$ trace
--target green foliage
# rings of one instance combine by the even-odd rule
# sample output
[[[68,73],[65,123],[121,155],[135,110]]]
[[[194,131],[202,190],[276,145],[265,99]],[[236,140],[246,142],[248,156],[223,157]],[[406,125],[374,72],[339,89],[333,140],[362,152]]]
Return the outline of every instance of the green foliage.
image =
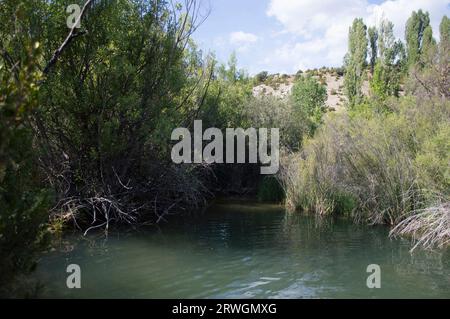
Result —
[[[229,127],[241,127],[245,125],[244,106],[252,94],[252,89],[253,83],[243,70],[237,71],[237,62],[234,53],[230,58],[227,65],[223,64],[214,69],[214,76],[215,80],[211,83],[206,94],[204,104],[199,113],[198,116],[203,119],[205,127],[215,127],[223,129]],[[214,60],[213,65],[217,64]]]
[[[31,271],[35,265],[36,253],[46,245],[46,224],[48,220],[49,194],[40,184],[31,128],[28,121],[31,113],[37,106],[38,82],[41,78],[41,73],[38,69],[36,62],[40,56],[39,43],[23,36],[19,27],[13,31],[3,26],[0,30],[0,50],[2,59],[0,59],[0,270],[0,296],[12,296],[12,291],[15,287],[17,277]],[[18,6],[13,0],[1,4],[0,20],[5,21],[6,15],[11,14],[7,19],[18,22],[26,12],[28,3],[24,3]],[[18,42],[22,43],[24,50],[19,54],[15,54],[14,49]],[[19,297],[28,291],[16,291]]]
[[[286,193],[286,203],[289,208],[310,211],[321,216],[340,213],[350,214],[358,221],[396,225],[400,223],[398,230],[402,234],[413,234],[421,238],[420,243],[442,245],[449,242],[444,223],[448,212],[449,188],[449,137],[450,121],[448,68],[450,33],[448,18],[444,16],[441,26],[441,42],[437,45],[433,39],[431,27],[424,25],[422,31],[417,31],[420,44],[418,61],[422,62],[419,69],[415,61],[407,84],[413,88],[408,91],[415,96],[397,98],[404,69],[405,52],[402,43],[394,39],[392,22],[383,21],[378,32],[378,44],[379,57],[373,71],[373,77],[370,84],[374,98],[355,104],[347,114],[334,114],[328,117],[312,139],[307,140],[301,153],[293,154],[284,159],[281,177]],[[356,78],[351,49],[346,58],[346,88],[356,95],[355,84],[363,79],[363,74]],[[350,33],[351,40],[358,39],[356,29],[362,29],[361,22],[355,21]],[[375,33],[373,29],[369,32],[370,42],[374,43]],[[414,60],[414,53],[409,52],[409,57]],[[410,41],[408,49],[412,51]],[[431,220],[437,220],[432,226]],[[442,226],[436,227],[437,221]],[[371,52],[375,51],[371,44]],[[425,209],[423,214],[420,209]]]
[[[379,99],[384,100],[389,96],[397,96],[400,88],[400,77],[399,70],[393,66],[385,65],[380,62],[378,62],[375,67],[373,76],[370,82],[370,86],[373,94]]]
[[[294,84],[292,92],[292,96],[296,110],[302,112],[308,116],[311,121],[313,126],[313,130],[320,124],[325,108],[325,103],[327,98],[327,94],[326,89],[323,85],[317,82],[313,77],[306,75],[298,78]]]
[[[300,150],[303,138],[311,134],[311,128],[312,124],[306,113],[289,99],[281,99],[269,96],[258,98],[250,98],[244,103],[245,107],[243,115],[245,119],[245,127],[253,127],[280,128],[280,140],[281,146],[285,147],[291,150]]]
[[[345,77],[345,90],[351,108],[362,101],[363,97],[361,88],[364,80],[366,63],[368,42],[366,34],[367,32],[367,28],[362,19],[355,19],[349,31],[349,47],[347,55],[345,59],[345,66],[346,70]]]
[[[378,42],[379,52],[380,56],[379,59],[384,65],[392,66],[393,65],[400,65],[405,61],[403,61],[405,53],[403,44],[400,40],[396,41],[394,34],[394,24],[387,20],[383,20],[380,25]]]
[[[393,63],[394,57],[394,52],[393,52],[395,44],[394,30],[394,26],[392,22],[388,20],[384,19],[381,23],[379,29],[379,34],[378,43],[380,59],[384,64]]]
[[[287,191],[287,202],[290,207],[312,211],[320,215],[352,211],[353,218],[374,223],[385,223],[394,225],[401,221],[405,215],[434,201],[436,193],[448,199],[449,181],[448,163],[450,159],[448,151],[448,137],[450,118],[448,101],[434,101],[418,105],[415,99],[404,98],[399,101],[393,99],[396,107],[392,106],[393,113],[354,113],[351,118],[342,113],[328,119],[318,131],[314,138],[308,141],[302,153],[289,161],[290,165],[284,171],[282,179]],[[374,110],[375,106],[367,109]]]
[[[276,177],[271,176],[269,177],[265,177],[260,183],[258,188],[258,192],[257,196],[260,201],[275,202],[281,202],[284,198],[284,191],[280,183]]]
[[[425,29],[430,25],[430,20],[429,13],[420,10],[417,12],[413,12],[411,16],[408,20],[406,24],[405,35],[407,52],[408,62],[408,66],[411,67],[418,63],[420,59],[420,56],[423,51],[423,41]]]
[[[441,63],[446,66],[445,70],[448,70],[450,67],[450,19],[446,16],[444,16],[440,24],[440,34],[439,53],[438,51],[439,59],[440,63]]]
[[[368,30],[368,36],[370,49],[369,54],[369,58],[371,70],[373,74],[374,70],[378,55],[378,49],[377,45],[378,37],[378,30],[374,27],[370,27]]]
[[[444,16],[440,24],[440,42],[441,46],[443,46],[448,47],[450,44],[450,19],[446,16]]]
[[[370,81],[370,87],[373,95],[377,98],[383,101],[390,96],[398,96],[400,88],[400,83],[404,59],[404,49],[401,41],[396,41],[394,35],[393,30],[394,26],[393,23],[387,20],[383,20],[380,25],[378,32],[378,45],[380,56],[377,60],[373,71],[373,75]]]
[[[431,27],[427,27],[423,39],[423,51],[418,62],[409,69],[409,76],[406,82],[406,91],[416,96],[421,99],[429,99],[438,96],[445,99],[450,98],[450,82],[447,75],[450,74],[450,25],[448,17],[444,16],[441,23],[440,30],[441,34],[440,36],[441,40],[437,45],[433,39]]]
[[[423,37],[422,52],[423,55],[426,55],[430,53],[430,51],[434,49],[436,45],[436,42],[433,37],[433,33],[432,28],[431,26],[427,26],[424,31]]]
[[[171,133],[175,127],[190,127],[195,119],[205,119],[205,125],[220,127],[237,127],[246,122],[243,113],[244,103],[251,95],[252,82],[244,71],[238,70],[235,54],[231,57],[227,66],[218,66],[212,55],[205,59],[189,37],[195,28],[195,5],[173,7],[165,1],[120,1],[93,1],[81,22],[81,27],[67,45],[46,77],[40,80],[40,89],[35,98],[40,107],[35,110],[29,120],[35,130],[34,150],[42,165],[40,173],[53,186],[57,197],[59,214],[70,220],[76,218],[78,225],[108,225],[112,223],[134,223],[140,220],[159,220],[159,214],[185,205],[190,207],[202,204],[206,187],[201,183],[196,183],[203,172],[199,167],[174,167],[170,161]],[[51,59],[55,49],[60,47],[68,33],[65,8],[69,1],[50,2],[46,1],[24,1],[20,4],[25,10],[18,20],[11,19],[19,1],[9,0],[2,3],[1,38],[10,40],[8,53],[16,61],[24,61],[26,40],[32,35],[33,40],[41,43],[43,57],[37,57],[35,63],[42,70]],[[6,92],[7,98],[13,97],[13,92]],[[13,34],[19,25],[21,33]]]
[[[430,138],[425,138],[415,160],[415,164],[418,170],[419,181],[424,188],[440,193],[448,192],[450,188],[450,171],[449,162],[450,158],[448,150],[450,150],[450,125],[447,123],[440,123],[440,124]]]
[[[58,197],[61,215],[78,218],[78,224],[134,223],[139,218],[153,220],[155,211],[168,209],[173,204],[161,197],[178,198],[178,203],[201,202],[202,191],[195,187],[180,187],[190,179],[195,184],[196,176],[195,170],[173,169],[170,165],[170,138],[173,127],[190,126],[206,100],[205,93],[211,81],[213,64],[203,60],[201,54],[189,37],[194,27],[188,13],[181,6],[174,10],[166,1],[94,1],[81,23],[80,29],[41,84],[38,99],[40,106],[30,120],[36,129],[38,152],[47,179],[54,187]],[[24,35],[41,29],[36,38],[43,48],[44,61],[49,61],[55,49],[61,45],[68,32],[65,22],[65,2],[50,3],[39,1],[30,6],[41,10],[32,10],[23,17]],[[149,205],[149,194],[157,197],[162,202]],[[166,179],[177,181],[178,185],[165,184]],[[18,55],[22,49],[18,44],[13,53]],[[145,206],[147,215],[137,210]],[[156,189],[163,190],[164,195],[158,195]],[[166,172],[165,178],[161,176],[161,170]],[[66,203],[69,197],[72,204]],[[72,206],[74,200],[79,204]]]

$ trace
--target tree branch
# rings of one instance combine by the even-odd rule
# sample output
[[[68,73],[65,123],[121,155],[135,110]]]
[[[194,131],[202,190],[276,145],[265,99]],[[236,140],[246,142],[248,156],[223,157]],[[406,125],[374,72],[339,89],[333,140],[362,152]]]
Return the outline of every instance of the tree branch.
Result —
[[[75,33],[75,30],[77,26],[80,22],[82,18],[85,14],[88,8],[92,2],[94,0],[87,0],[82,9],[79,16],[78,17],[66,38],[59,48],[55,51],[52,57],[48,63],[47,64],[43,72],[46,76],[50,71],[53,66],[54,66],[64,50],[71,41],[75,38],[85,33],[86,32]]]

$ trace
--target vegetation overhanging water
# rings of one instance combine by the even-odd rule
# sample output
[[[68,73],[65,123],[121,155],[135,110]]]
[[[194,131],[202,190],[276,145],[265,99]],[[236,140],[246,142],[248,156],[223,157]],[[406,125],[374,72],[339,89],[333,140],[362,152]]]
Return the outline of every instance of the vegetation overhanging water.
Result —
[[[96,231],[109,231],[111,239],[103,247],[105,255],[90,250],[83,240],[66,258],[87,263],[87,280],[111,287],[102,291],[87,287],[86,296],[104,295],[117,296],[128,291],[134,296],[185,296],[312,297],[367,296],[360,279],[360,265],[379,257],[388,291],[379,292],[385,296],[444,296],[448,288],[448,254],[450,242],[450,19],[442,13],[435,17],[415,6],[404,26],[404,39],[396,39],[394,24],[383,16],[375,26],[355,16],[348,33],[348,49],[341,66],[295,71],[293,75],[263,72],[253,75],[239,68],[235,53],[226,63],[217,60],[214,53],[204,54],[191,37],[205,19],[199,0],[187,0],[172,7],[172,2],[158,0],[76,1],[83,4],[78,13],[68,14],[67,1],[29,0],[2,0],[0,8],[0,297],[14,298],[33,295],[35,286],[27,278],[34,273],[37,259],[58,236],[77,230],[75,242]],[[267,128],[279,133],[281,150],[276,175],[262,178],[258,165],[212,163],[200,160],[180,165],[170,155],[175,146],[170,134],[178,128],[194,129],[197,119],[207,128]],[[251,214],[246,209],[224,208],[222,214],[207,213],[204,219],[183,219],[178,213],[202,209],[213,198],[220,195],[251,196],[284,203],[286,211],[311,215]],[[164,231],[173,234],[167,247],[177,255],[164,254],[165,242],[151,234],[131,234],[116,242],[111,234],[123,227],[133,229],[141,225],[166,225]],[[178,263],[186,263],[186,278],[177,278],[171,291],[163,260],[175,270]],[[59,274],[63,258],[44,258],[40,266]],[[329,221],[338,220],[327,227],[305,227],[316,220]],[[207,270],[185,254],[184,248],[211,267]],[[202,291],[188,290],[191,282],[207,282]],[[53,295],[66,294],[47,280]],[[240,277],[232,282],[225,270],[235,271]],[[135,285],[141,276],[147,278],[146,286]],[[270,258],[278,270],[272,275]],[[359,225],[388,225],[384,228]],[[106,278],[110,268],[114,275]],[[55,277],[54,285],[62,283]]]
[[[387,227],[356,225],[347,219],[343,218],[319,222],[314,217],[287,213],[281,206],[247,201],[227,201],[217,201],[204,212],[187,216],[183,220],[165,225],[158,231],[153,230],[123,233],[111,233],[106,241],[103,234],[92,235],[82,240],[78,235],[66,237],[61,243],[58,250],[44,255],[39,264],[36,275],[44,286],[39,297],[66,298],[447,298],[450,293],[450,257],[449,253],[423,252],[409,253],[410,245],[409,240],[389,240]],[[66,289],[66,266],[74,263],[80,265],[82,272],[81,289]],[[369,275],[366,271],[369,264],[378,264],[381,269],[381,289],[369,289],[365,283]]]

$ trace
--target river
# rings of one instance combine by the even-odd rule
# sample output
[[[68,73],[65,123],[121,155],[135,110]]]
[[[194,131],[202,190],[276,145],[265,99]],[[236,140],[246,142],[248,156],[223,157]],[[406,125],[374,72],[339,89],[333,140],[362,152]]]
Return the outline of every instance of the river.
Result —
[[[185,217],[156,229],[110,233],[107,240],[98,234],[91,234],[85,238],[79,235],[66,236],[57,249],[43,255],[40,259],[35,275],[43,285],[40,295],[44,298],[450,298],[450,251],[430,252],[419,250],[410,255],[411,244],[407,239],[393,240],[388,238],[389,228],[381,226],[372,227],[354,224],[346,219],[337,219],[318,222],[314,217],[287,213],[281,206],[243,201],[218,201],[203,212]],[[81,289],[68,289],[66,285],[66,267],[70,264],[78,264],[81,270]],[[369,289],[366,284],[367,267],[372,264],[379,265],[381,270],[381,288]]]

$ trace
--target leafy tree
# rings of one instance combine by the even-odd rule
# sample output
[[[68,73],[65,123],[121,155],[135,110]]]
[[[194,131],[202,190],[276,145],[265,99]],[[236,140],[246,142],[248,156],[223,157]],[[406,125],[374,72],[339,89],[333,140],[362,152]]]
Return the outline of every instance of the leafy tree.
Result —
[[[251,97],[245,102],[244,116],[247,122],[245,127],[270,127],[279,128],[280,132],[280,140],[281,146],[293,150],[299,150],[301,146],[304,137],[312,133],[311,130],[312,125],[311,121],[303,110],[289,99],[282,99],[272,96]]]
[[[345,86],[346,94],[348,98],[350,107],[354,106],[362,101],[363,95],[361,87],[364,79],[364,75],[366,64],[368,41],[366,36],[367,28],[362,19],[355,19],[349,31],[349,50],[345,59],[346,74],[345,75]]]
[[[432,28],[431,26],[427,26],[424,31],[423,38],[421,57],[420,61],[422,65],[422,67],[425,67],[428,62],[429,64],[431,56],[435,53],[437,43],[433,37],[433,33]]]
[[[221,128],[222,129],[229,127],[240,127],[245,126],[244,106],[247,101],[252,95],[253,82],[244,71],[237,69],[237,60],[234,54],[232,54],[227,64],[222,64],[217,67],[217,62],[213,57],[211,61],[214,81],[211,82],[207,92],[203,106],[198,114],[198,118],[203,118],[204,126]]]
[[[167,1],[82,1],[90,4],[81,22],[81,28],[70,33],[65,23],[67,1],[30,1],[7,0],[2,2],[1,39],[11,39],[8,55],[15,61],[24,61],[27,50],[24,39],[31,38],[42,45],[42,57],[36,57],[36,66],[46,74],[39,82],[39,91],[36,97],[39,106],[28,119],[35,134],[35,153],[39,158],[41,173],[55,190],[60,211],[70,212],[68,220],[76,220],[78,225],[107,226],[111,223],[134,223],[140,220],[159,219],[159,214],[184,205],[200,203],[203,197],[202,187],[182,187],[184,182],[197,180],[193,170],[172,168],[170,160],[170,133],[174,127],[190,126],[206,99],[205,94],[212,81],[211,65],[202,61],[201,54],[189,38],[196,27],[192,21],[198,21],[198,6],[191,0],[174,8]],[[18,21],[10,18],[18,6],[26,9]],[[20,36],[10,36],[20,25]],[[178,198],[174,206],[168,198]],[[67,44],[58,51],[62,43]]]
[[[450,75],[450,19],[446,16],[444,16],[440,24],[440,32],[439,55],[439,61],[444,75]],[[450,85],[448,82],[447,87]],[[447,93],[449,90],[447,88]]]
[[[326,88],[311,76],[307,75],[308,76],[302,76],[297,79],[293,87],[292,95],[296,109],[297,111],[302,112],[308,117],[309,117],[313,124],[313,130],[318,126],[321,121],[323,113],[325,108],[325,104],[327,96]]]
[[[49,194],[41,184],[39,178],[38,163],[33,146],[32,129],[29,124],[31,114],[37,108],[38,84],[42,77],[42,73],[38,68],[38,64],[41,54],[39,43],[32,37],[28,37],[24,31],[23,17],[32,10],[31,2],[24,2],[20,4],[15,1],[8,0],[0,4],[0,88],[0,270],[0,297],[8,297],[15,296],[22,297],[31,291],[23,291],[16,279],[19,275],[26,274],[34,268],[36,254],[46,243],[46,224],[48,220]],[[20,44],[24,48],[19,53],[13,49]],[[14,28],[5,21],[14,22]]]
[[[425,54],[432,48],[436,45],[436,42],[433,37],[433,33],[432,28],[431,26],[427,26],[427,27],[424,31],[422,49],[422,53]]]
[[[378,31],[375,27],[371,27],[368,29],[369,47],[370,45],[369,57],[370,65],[372,74],[373,74],[378,55],[378,48],[377,44],[378,38]]]
[[[396,46],[395,45],[394,25],[391,21],[384,19],[380,24],[379,30],[378,47],[379,45],[380,60],[385,64],[392,64],[394,61],[396,53],[395,50]]]
[[[397,96],[400,88],[399,82],[400,82],[399,70],[391,65],[386,65],[380,62],[378,62],[375,67],[374,73],[370,83],[371,90],[374,95],[382,100],[386,99],[389,96]]]
[[[249,77],[248,76],[245,71],[246,70],[238,69],[237,62],[237,58],[235,52],[233,52],[230,56],[227,65],[223,64],[218,68],[218,73],[219,79],[221,79],[226,81],[235,82],[241,80],[247,79]]]
[[[428,35],[425,37],[430,40],[426,40],[424,35],[424,41],[427,54],[421,55],[420,65],[410,69],[410,75],[407,85],[407,90],[418,98],[425,101],[438,97],[442,99],[448,99],[450,96],[450,83],[449,79],[450,71],[450,23],[448,18],[444,16],[441,22],[440,29],[440,42],[436,45],[431,36],[431,29],[427,30]]]
[[[425,30],[430,24],[430,20],[429,13],[420,10],[417,12],[413,12],[411,16],[407,21],[406,25],[405,34],[407,53],[408,63],[409,68],[419,62],[422,51],[423,45],[423,39]]]
[[[398,92],[400,88],[400,80],[404,51],[402,42],[395,39],[393,31],[394,27],[393,23],[387,20],[383,20],[380,25],[378,33],[379,33],[378,44],[380,53],[380,57],[377,61],[370,84],[372,92],[375,96],[383,100],[389,96],[398,96]]]
[[[440,24],[440,46],[443,48],[448,49],[450,45],[450,19],[446,16],[444,16]]]

